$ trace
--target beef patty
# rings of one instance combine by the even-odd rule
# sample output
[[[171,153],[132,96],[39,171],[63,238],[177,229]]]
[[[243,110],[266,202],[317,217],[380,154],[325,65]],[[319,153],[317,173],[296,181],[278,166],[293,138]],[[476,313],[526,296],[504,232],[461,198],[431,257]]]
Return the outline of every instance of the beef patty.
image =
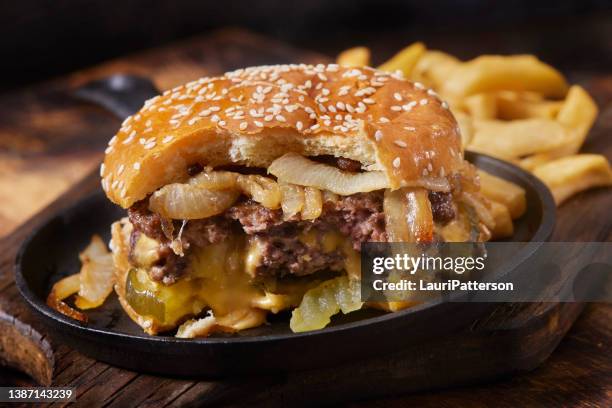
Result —
[[[313,229],[318,233],[336,229],[350,239],[354,249],[360,252],[361,242],[387,242],[383,209],[383,193],[379,191],[343,197],[334,202],[329,201],[325,202],[321,216],[313,221],[303,221],[297,216],[287,220],[283,219],[282,210],[271,210],[251,200],[246,200],[238,203],[219,216],[187,222],[181,235],[181,242],[186,253],[195,248],[224,241],[233,231],[242,231],[256,241],[262,252],[260,264],[256,269],[257,274],[262,275],[283,276],[289,274],[303,276],[325,269],[338,270],[342,268],[343,255],[338,250],[327,253],[311,247],[297,239],[298,233]],[[148,200],[142,200],[131,207],[128,211],[129,218],[134,227],[134,234],[142,233],[162,243],[159,252],[159,261],[151,268],[150,275],[152,279],[171,285],[184,274],[188,267],[187,263],[171,250],[169,237],[177,234],[182,222],[163,220],[159,215],[148,210]],[[454,217],[454,210],[451,194],[429,194],[435,220],[444,222]]]

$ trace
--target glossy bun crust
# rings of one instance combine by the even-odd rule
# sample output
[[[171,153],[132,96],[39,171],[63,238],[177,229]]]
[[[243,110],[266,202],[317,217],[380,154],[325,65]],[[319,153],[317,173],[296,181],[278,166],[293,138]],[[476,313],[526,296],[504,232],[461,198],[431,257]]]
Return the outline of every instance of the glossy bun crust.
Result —
[[[392,188],[451,177],[464,166],[458,126],[446,103],[420,84],[406,81],[398,74],[390,74],[370,68],[353,68],[321,64],[317,65],[278,65],[242,69],[217,77],[204,78],[178,87],[148,101],[138,113],[125,120],[116,136],[111,139],[100,171],[103,189],[112,201],[126,208],[164,185],[185,179],[186,167],[194,163],[213,166],[233,164],[265,168],[275,159],[288,152],[296,152],[306,156],[331,155],[360,161],[364,170],[384,170]]]

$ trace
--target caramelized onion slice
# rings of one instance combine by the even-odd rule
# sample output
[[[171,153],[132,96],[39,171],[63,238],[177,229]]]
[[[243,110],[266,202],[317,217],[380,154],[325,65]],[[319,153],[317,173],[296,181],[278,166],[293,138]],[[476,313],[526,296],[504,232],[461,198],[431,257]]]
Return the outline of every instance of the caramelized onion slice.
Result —
[[[427,190],[420,188],[408,188],[406,194],[407,217],[412,241],[415,242],[429,242],[433,241],[433,232],[434,228],[432,208],[428,196]]]
[[[430,201],[429,203],[427,190],[420,188],[404,188],[393,191],[387,190],[385,194],[383,207],[385,215],[386,229],[390,242],[429,242],[433,240],[433,218]]]
[[[83,252],[79,256],[82,263],[80,274],[80,284],[79,295],[75,302],[76,306],[81,309],[88,309],[97,307],[101,305],[112,291],[114,284],[113,261],[112,256],[105,244],[98,235],[93,235],[91,242]]]
[[[191,185],[201,187],[213,191],[228,190],[237,188],[237,182],[239,174],[237,173],[225,171],[206,171],[208,172],[203,172],[189,179],[188,183]]]
[[[243,192],[255,201],[270,209],[276,209],[281,207],[281,190],[278,184],[270,178],[258,175],[238,175],[237,181],[238,185]]]
[[[385,218],[386,232],[390,243],[391,242],[410,242],[410,234],[407,222],[407,218],[405,200],[403,189],[393,190],[385,190],[384,197],[383,206]]]
[[[332,166],[312,161],[296,153],[288,153],[273,161],[268,169],[270,173],[277,177],[279,181],[310,187],[315,187],[321,190],[327,190],[340,195],[350,195],[362,192],[368,192],[388,188],[388,182],[385,174],[381,172],[348,173]]]
[[[322,195],[320,190],[312,187],[305,187],[304,192],[305,197],[304,206],[302,210],[302,219],[309,220],[313,220],[317,218],[321,215],[323,202],[322,199]]]
[[[487,205],[488,203],[486,198],[482,197],[479,193],[463,192],[461,196],[462,201],[469,206],[475,211],[478,218],[482,223],[490,229],[494,228],[496,223],[494,218],[488,206]]]
[[[173,219],[198,219],[210,217],[221,213],[231,206],[235,202],[239,195],[238,190],[230,190],[212,191],[198,185],[174,183],[164,186],[150,197],[149,204],[149,209],[159,214],[163,217]]]
[[[50,293],[47,298],[47,305],[53,309],[69,317],[83,322],[87,322],[87,316],[66,304],[63,300],[78,292],[80,287],[80,274],[78,273],[64,278],[54,284]]]
[[[206,337],[215,332],[227,332],[231,333],[262,325],[265,321],[266,312],[262,310],[254,308],[246,308],[234,310],[220,317],[215,317],[210,310],[205,317],[198,319],[191,319],[182,324],[178,329],[176,337],[181,338],[195,338]]]
[[[305,195],[303,187],[292,184],[280,182],[279,184],[281,192],[281,205],[283,212],[283,217],[288,220],[300,212],[301,212],[304,206]]]

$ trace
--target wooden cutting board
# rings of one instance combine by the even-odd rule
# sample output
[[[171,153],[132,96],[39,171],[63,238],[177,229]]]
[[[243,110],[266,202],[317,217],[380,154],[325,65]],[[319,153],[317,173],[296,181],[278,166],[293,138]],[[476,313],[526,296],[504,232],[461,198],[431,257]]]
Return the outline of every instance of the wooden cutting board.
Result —
[[[86,81],[119,72],[147,75],[162,89],[208,74],[213,74],[244,66],[293,62],[324,62],[326,57],[296,49],[240,30],[228,30],[115,61],[73,75],[0,97],[3,112],[0,118],[0,201],[11,204],[12,212],[0,213],[0,231],[10,229],[12,220],[44,204],[51,196],[93,170],[90,175],[0,242],[0,359],[27,372],[41,384],[77,387],[78,405],[87,406],[167,406],[211,404],[300,405],[377,398],[380,405],[455,406],[459,405],[534,406],[608,406],[612,404],[611,354],[612,324],[612,306],[605,304],[591,304],[549,360],[534,371],[507,378],[512,373],[533,370],[551,354],[583,309],[582,304],[544,304],[502,305],[461,333],[410,348],[391,358],[380,358],[316,371],[215,381],[165,378],[135,373],[97,362],[50,339],[20,297],[13,283],[14,256],[23,238],[46,216],[99,187],[95,169],[104,146],[118,126],[118,121],[99,109],[72,99],[69,90]],[[595,190],[574,198],[559,210],[554,240],[610,241],[612,237],[612,193],[608,190]],[[584,149],[612,155],[609,135],[612,130],[612,77],[594,78],[584,84],[595,96],[603,112]],[[393,397],[416,390],[448,388],[485,381],[485,385]]]

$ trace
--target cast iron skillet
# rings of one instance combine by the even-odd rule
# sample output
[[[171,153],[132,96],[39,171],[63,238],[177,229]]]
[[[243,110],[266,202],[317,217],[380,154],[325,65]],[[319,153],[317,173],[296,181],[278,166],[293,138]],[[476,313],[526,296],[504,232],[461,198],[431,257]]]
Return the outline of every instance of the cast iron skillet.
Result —
[[[216,377],[246,373],[285,372],[340,364],[344,361],[391,353],[419,342],[460,330],[484,314],[494,304],[445,302],[438,300],[399,312],[387,314],[366,310],[335,318],[330,326],[322,330],[293,334],[288,327],[288,313],[272,316],[268,325],[244,331],[232,336],[220,335],[203,339],[179,339],[169,336],[148,336],[124,313],[113,293],[102,307],[88,313],[89,323],[83,324],[58,313],[48,307],[44,301],[53,283],[79,269],[78,253],[88,244],[92,234],[99,234],[108,241],[110,223],[125,215],[125,211],[112,204],[100,191],[53,215],[32,232],[22,245],[16,260],[16,283],[23,297],[38,314],[52,336],[91,357],[108,363],[137,371],[182,376],[202,375]],[[514,254],[509,254],[507,263],[494,273],[496,278],[512,279],[512,274],[528,267],[531,258],[551,235],[555,219],[555,205],[548,189],[534,177],[513,165],[484,155],[468,152],[466,158],[482,169],[518,184],[527,191],[527,210],[524,216],[515,222],[515,234],[511,240],[526,244]],[[112,94],[118,91],[109,87],[108,81],[88,85],[94,94],[104,93],[102,104],[120,116],[135,111],[141,104],[143,92],[136,92],[139,102],[130,101],[131,91],[120,93],[120,101]],[[147,80],[129,84],[137,89],[154,89]]]

